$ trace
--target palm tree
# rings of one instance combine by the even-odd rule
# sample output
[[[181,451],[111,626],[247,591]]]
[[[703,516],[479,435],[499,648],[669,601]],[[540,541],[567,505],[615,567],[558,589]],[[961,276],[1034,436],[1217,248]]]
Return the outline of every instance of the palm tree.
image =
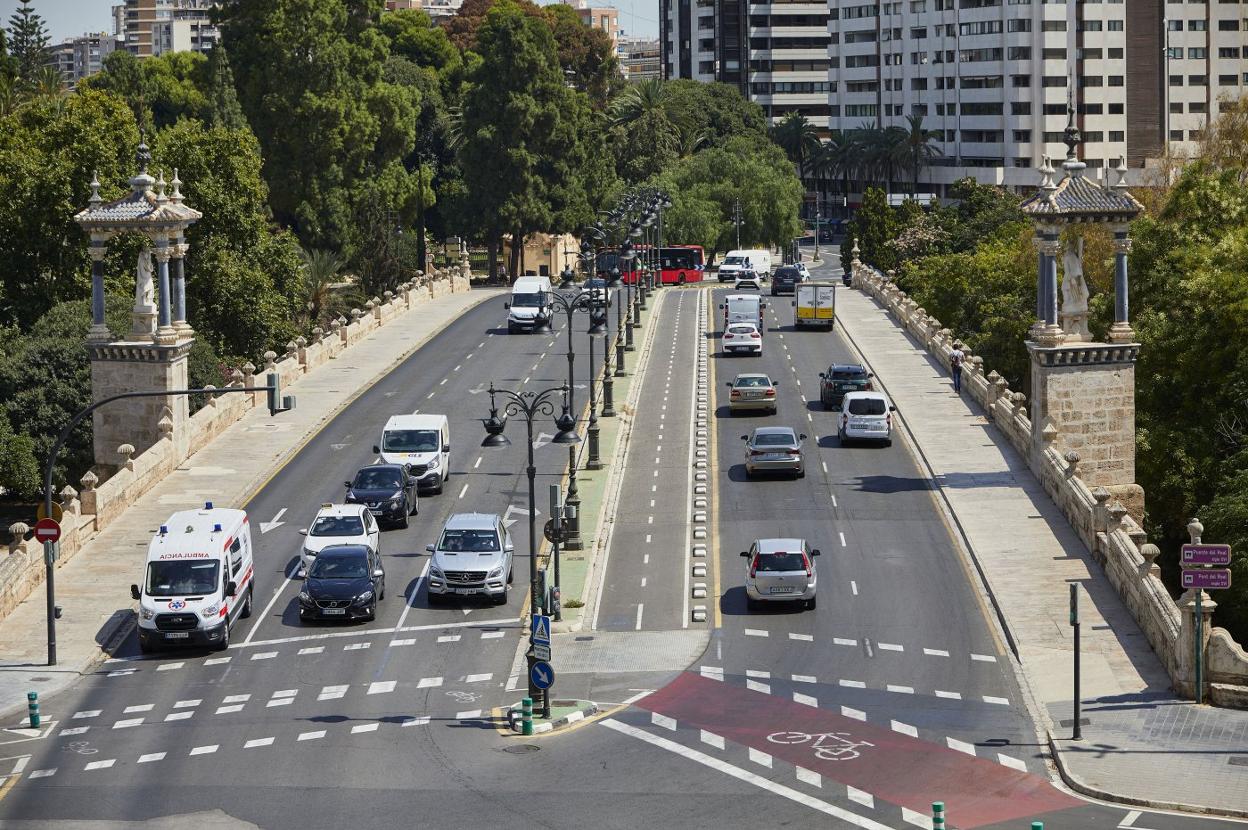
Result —
[[[905,156],[907,132],[902,128],[894,126],[884,128],[868,126],[859,128],[861,147],[861,154],[868,172],[868,177],[885,186],[886,192],[892,193],[892,184],[900,167],[905,163]]]
[[[841,180],[841,192],[847,206],[850,192],[850,181],[858,175],[860,169],[859,146],[856,132],[837,131],[833,133],[827,142],[823,143],[814,164],[820,175]]]
[[[923,119],[921,115],[912,115],[905,117],[908,125],[905,148],[912,175],[912,196],[917,194],[918,181],[921,167],[928,166],[937,158],[943,155],[943,150],[934,143],[937,139],[935,131],[925,129],[922,123]]]
[[[615,126],[622,126],[630,124],[646,115],[654,112],[662,107],[666,96],[666,88],[659,78],[650,78],[627,87],[613,100],[610,109],[611,122]]]
[[[771,131],[773,140],[783,149],[790,160],[795,166],[799,177],[802,177],[808,165],[819,152],[821,143],[818,131],[803,115],[791,111],[777,124],[773,126]]]
[[[309,320],[315,321],[319,316],[330,294],[331,287],[338,278],[345,264],[344,260],[335,252],[319,249],[308,250],[300,249],[303,260],[302,271],[305,306]]]
[[[677,127],[676,140],[676,149],[680,158],[688,158],[709,144],[712,134],[709,129],[690,124],[686,121]]]

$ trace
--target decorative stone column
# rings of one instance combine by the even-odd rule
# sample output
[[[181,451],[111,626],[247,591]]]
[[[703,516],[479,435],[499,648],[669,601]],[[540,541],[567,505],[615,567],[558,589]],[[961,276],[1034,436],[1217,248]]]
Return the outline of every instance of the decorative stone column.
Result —
[[[172,312],[170,272],[169,264],[173,253],[170,245],[162,244],[155,249],[157,264],[159,285],[157,322],[158,326],[154,339],[155,344],[164,346],[173,345],[177,339],[177,333],[172,324]]]
[[[1053,227],[1041,227],[1036,238],[1036,245],[1039,251],[1037,298],[1037,318],[1030,333],[1030,339],[1034,342],[1045,345],[1056,345],[1061,342],[1061,330],[1058,323],[1058,294],[1057,259],[1062,249],[1057,229]]]
[[[107,237],[101,234],[92,234],[91,244],[88,250],[92,263],[92,323],[87,337],[88,342],[99,343],[112,341],[112,335],[108,328],[106,320],[106,302],[104,279],[104,261],[107,254]]]
[[[1111,343],[1131,343],[1135,341],[1135,334],[1129,322],[1129,296],[1128,257],[1132,244],[1125,224],[1113,226],[1115,258],[1114,287],[1114,322],[1109,330],[1107,338]]]
[[[172,324],[180,339],[193,336],[194,331],[186,319],[186,301],[185,258],[189,250],[189,244],[181,242],[173,246],[172,274],[173,286],[173,319]]]

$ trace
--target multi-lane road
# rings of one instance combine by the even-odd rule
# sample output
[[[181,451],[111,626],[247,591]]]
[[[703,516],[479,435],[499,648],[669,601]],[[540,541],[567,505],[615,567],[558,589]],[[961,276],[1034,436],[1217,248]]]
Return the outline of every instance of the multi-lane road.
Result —
[[[503,450],[480,450],[487,384],[534,390],[564,382],[566,335],[506,336],[501,298],[472,310],[353,402],[246,504],[257,528],[258,607],[224,654],[176,653],[140,660],[135,643],[46,707],[59,721],[47,737],[1,753],[31,756],[0,793],[0,819],[134,821],[170,815],[203,824],[213,811],[263,827],[416,825],[429,827],[848,826],[868,828],[924,826],[931,801],[947,802],[950,826],[1121,828],[1184,828],[1209,821],[1090,804],[1052,785],[1016,665],[903,432],[891,447],[842,447],[835,437],[835,416],[818,404],[818,375],[829,363],[860,361],[840,333],[795,332],[788,298],[768,298],[766,347],[762,357],[725,357],[718,348],[720,286],[662,290],[643,333],[650,343],[615,502],[608,500],[611,543],[585,629],[555,644],[577,662],[564,687],[606,703],[606,713],[567,732],[529,740],[500,735],[488,718],[491,707],[512,703],[528,552],[518,532],[516,588],[506,605],[430,606],[422,588],[427,544],[452,512],[481,509],[525,521],[522,425],[509,426],[513,445]],[[341,499],[343,480],[372,459],[371,447],[388,415],[416,410],[450,416],[453,475],[443,495],[423,498],[409,529],[385,531],[381,543],[392,591],[375,623],[346,627],[300,625],[295,612],[297,533],[322,502]],[[741,551],[756,537],[800,535],[820,549],[818,609],[746,611]],[[745,480],[740,436],[759,424],[784,424],[808,434],[804,479]],[[738,371],[767,371],[779,385],[778,415],[730,417],[719,389]],[[562,473],[567,450],[538,446],[539,493]],[[707,350],[707,410],[699,410],[699,348]],[[695,527],[706,527],[706,558],[692,557]],[[691,601],[707,605],[706,622],[691,620]],[[694,581],[708,584],[708,599],[690,600]],[[582,318],[575,332],[578,355],[587,352]],[[706,472],[706,494],[695,493],[698,471]],[[589,377],[581,358],[577,383]],[[690,577],[701,561],[707,576]]]

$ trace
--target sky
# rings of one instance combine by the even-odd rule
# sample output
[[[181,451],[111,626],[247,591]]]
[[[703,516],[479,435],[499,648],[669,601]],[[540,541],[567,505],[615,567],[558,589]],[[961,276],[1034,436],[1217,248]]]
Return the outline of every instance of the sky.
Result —
[[[121,0],[34,0],[32,6],[45,20],[53,43],[90,32],[112,32],[110,11],[111,6],[119,4]],[[609,0],[605,5],[613,5],[620,10],[620,26],[628,36],[658,37],[658,0]],[[10,17],[19,4],[18,0],[0,0],[0,19],[6,27]],[[591,0],[595,6],[603,0]]]

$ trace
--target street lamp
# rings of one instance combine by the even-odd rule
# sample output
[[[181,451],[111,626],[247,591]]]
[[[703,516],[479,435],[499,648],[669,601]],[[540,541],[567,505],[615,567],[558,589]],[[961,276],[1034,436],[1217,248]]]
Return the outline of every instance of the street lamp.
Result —
[[[628,304],[629,314],[625,328],[625,351],[634,351],[633,330],[637,325],[638,312],[636,306],[636,294],[639,287],[641,259],[633,247],[631,242],[625,242],[629,250],[630,270],[635,266],[637,270],[631,271],[635,275],[633,281],[639,283],[635,289],[632,283],[625,281],[628,289]],[[643,232],[640,225],[634,224],[628,234],[630,238],[636,239],[642,237]]]
[[[626,291],[618,290],[616,298],[617,322],[617,335],[615,339],[615,359],[614,376],[621,377],[626,375],[624,334],[626,306],[623,295]],[[611,272],[614,280],[618,285],[620,278],[620,269],[616,265]]]
[[[540,594],[537,560],[536,509],[534,443],[534,420],[541,415],[553,417],[556,409],[555,397],[561,395],[566,403],[570,390],[568,386],[551,387],[537,392],[525,391],[520,393],[495,389],[492,382],[489,389],[490,401],[490,416],[482,421],[487,435],[480,445],[485,448],[501,448],[511,444],[505,433],[507,418],[516,415],[523,416],[527,431],[527,441],[528,521],[529,563],[531,615],[545,609],[545,603]],[[530,627],[530,647],[526,656],[529,679],[529,697],[535,699],[540,691],[543,702],[543,716],[549,718],[550,697],[547,690],[538,690],[532,682],[532,668],[536,661],[532,627]],[[556,420],[557,432],[551,442],[566,445],[578,443],[581,438],[571,429],[562,428]],[[502,396],[504,404],[501,417],[496,404],[496,396]]]

